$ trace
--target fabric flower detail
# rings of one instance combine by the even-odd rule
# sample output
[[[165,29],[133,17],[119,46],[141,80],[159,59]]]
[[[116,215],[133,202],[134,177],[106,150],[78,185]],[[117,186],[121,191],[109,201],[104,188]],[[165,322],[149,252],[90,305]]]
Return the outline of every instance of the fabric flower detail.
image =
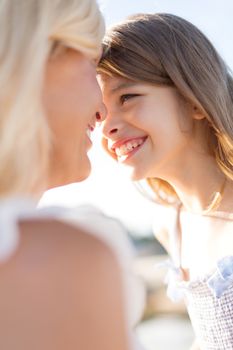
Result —
[[[169,298],[174,302],[178,302],[182,300],[184,297],[184,292],[179,284],[182,280],[182,277],[181,272],[179,267],[176,267],[174,263],[169,259],[160,263],[155,265],[156,268],[164,268],[168,269],[168,271],[165,277],[165,279],[164,283],[167,284],[167,289],[166,293]]]
[[[227,256],[218,261],[217,265],[217,269],[213,275],[207,280],[207,284],[213,294],[216,298],[220,298],[225,291],[232,285],[233,281],[233,256]]]

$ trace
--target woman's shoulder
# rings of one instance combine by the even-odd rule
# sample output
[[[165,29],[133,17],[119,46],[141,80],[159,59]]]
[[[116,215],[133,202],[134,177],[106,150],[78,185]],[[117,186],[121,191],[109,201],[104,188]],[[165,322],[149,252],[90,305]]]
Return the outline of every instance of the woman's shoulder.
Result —
[[[111,230],[118,232],[120,236],[124,236],[122,227],[112,219],[106,217],[98,210],[89,206],[81,206],[77,208],[70,208],[50,206],[50,207],[37,208],[35,202],[27,198],[12,198],[0,202],[0,255],[1,269],[6,265],[10,266],[17,261],[17,266],[30,266],[31,271],[35,268],[43,267],[44,272],[49,268],[50,264],[55,269],[59,269],[59,265],[69,264],[77,270],[81,267],[80,272],[88,269],[92,264],[96,264],[100,261],[111,260],[116,261],[112,247],[104,237],[111,233]],[[58,264],[54,264],[55,260]]]
[[[63,241],[66,242],[78,240],[80,245],[84,241],[93,242],[102,241],[98,244],[109,245],[106,241],[108,241],[106,232],[113,231],[120,231],[122,234],[123,229],[120,225],[106,217],[99,211],[90,207],[83,207],[72,209],[60,207],[52,207],[36,208],[36,204],[31,200],[23,198],[11,198],[0,202],[0,261],[8,260],[13,253],[17,250],[22,243],[22,240],[32,241],[43,244],[51,239],[55,242]]]
[[[50,289],[59,288],[64,282],[68,287],[72,285],[78,283],[80,288],[85,285],[90,278],[97,283],[96,276],[100,277],[100,275],[106,273],[106,266],[110,269],[117,267],[119,269],[118,262],[112,251],[105,242],[81,227],[75,226],[65,222],[60,221],[55,218],[30,219],[21,220],[18,224],[18,228],[20,237],[17,249],[5,263],[1,264],[2,272],[6,266],[6,269],[16,276],[21,275],[25,283],[25,276],[27,277],[30,285],[35,278]]]
[[[118,219],[111,217],[107,215],[97,208],[89,205],[85,205],[72,208],[49,208],[49,209],[44,208],[41,210],[45,213],[48,209],[50,213],[52,209],[54,216],[61,222],[83,230],[84,232],[88,232],[89,235],[101,241],[108,246],[116,257],[118,261],[123,268],[124,269],[131,264],[134,254],[134,250],[129,238],[126,228],[122,224]]]
[[[20,240],[18,248],[8,261],[0,265],[0,282],[1,296],[0,307],[3,311],[2,315],[14,315],[10,322],[10,328],[19,330],[20,338],[16,338],[21,345],[23,337],[34,344],[39,334],[39,344],[44,348],[44,342],[62,344],[65,338],[78,347],[88,343],[85,348],[91,348],[89,342],[94,346],[88,336],[89,331],[94,334],[94,340],[98,337],[99,332],[103,338],[102,328],[107,328],[108,316],[112,319],[117,312],[123,313],[122,305],[120,269],[113,252],[105,243],[83,229],[52,218],[45,218],[41,219],[22,219],[19,224]],[[120,333],[123,322],[123,314],[120,315],[118,327]],[[5,316],[0,317],[1,329],[7,326],[4,322]],[[27,324],[27,332],[24,325]],[[101,314],[103,318],[100,323]]]
[[[28,218],[19,221],[18,228],[20,239],[17,248],[11,256],[0,265],[0,279],[3,290],[9,283],[3,283],[10,280],[17,282],[17,286],[20,290],[31,289],[37,296],[39,301],[41,291],[47,294],[48,298],[56,296],[61,298],[60,291],[64,293],[63,288],[75,288],[79,294],[88,290],[91,295],[90,288],[99,283],[98,279],[104,282],[105,276],[108,280],[108,275],[109,271],[114,274],[120,273],[119,264],[113,252],[105,242],[81,227],[75,226],[65,222],[60,221],[55,218]]]
[[[102,212],[95,208],[88,206],[81,206],[76,208],[52,207],[37,209],[19,219],[18,224],[19,238],[19,245],[18,249],[22,249],[25,245],[28,251],[35,250],[35,254],[41,250],[44,259],[48,255],[51,259],[53,255],[70,256],[74,253],[77,259],[87,259],[89,264],[93,260],[110,255],[119,257],[120,250],[122,251],[120,261],[123,258],[129,258],[130,254],[130,246],[124,229],[121,224],[114,219],[105,216]]]
[[[53,266],[55,275],[60,275],[59,271],[64,266],[72,265],[73,270],[78,279],[85,278],[86,274],[91,274],[96,268],[96,264],[101,265],[103,269],[107,269],[112,264],[117,266],[123,286],[123,292],[130,324],[134,324],[140,318],[144,303],[144,290],[141,282],[136,276],[133,270],[133,259],[134,251],[126,231],[119,221],[104,214],[99,210],[90,206],[82,206],[75,208],[53,207],[34,208],[22,205],[20,209],[18,203],[14,214],[11,213],[12,207],[8,214],[9,218],[8,222],[15,222],[9,231],[9,225],[5,225],[7,235],[5,235],[8,246],[3,249],[5,252],[5,260],[13,261],[20,258],[21,263],[31,266],[30,270],[33,275],[33,266],[37,266],[43,268],[45,280],[46,272],[50,270],[50,264]],[[9,236],[13,237],[13,244],[9,244]],[[0,235],[0,260],[1,258],[1,233]]]
[[[18,229],[20,237],[19,244],[19,250],[25,245],[25,248],[29,249],[33,249],[34,246],[38,252],[40,248],[43,249],[43,257],[46,258],[46,252],[51,258],[51,254],[61,254],[65,255],[68,250],[70,256],[73,250],[78,257],[82,256],[83,249],[88,248],[88,251],[95,250],[96,254],[100,250],[102,254],[104,250],[110,250],[106,243],[81,225],[73,225],[65,221],[57,219],[56,217],[50,216],[52,217],[26,218],[18,222]]]
[[[31,199],[19,198],[12,198],[1,202],[0,203],[0,261],[7,260],[17,248],[22,238],[19,229],[19,222],[27,222],[27,232],[32,237],[37,232],[42,229],[42,234],[34,240],[47,240],[54,235],[54,240],[57,241],[59,236],[61,240],[76,239],[71,232],[76,232],[76,236],[81,234],[89,241],[101,241],[103,245],[108,245],[117,255],[121,250],[121,256],[127,257],[131,255],[131,247],[125,230],[120,222],[103,214],[100,210],[89,205],[72,208],[51,206],[47,207],[37,208],[35,203]],[[71,233],[66,237],[66,231]],[[30,236],[27,234],[27,240]]]

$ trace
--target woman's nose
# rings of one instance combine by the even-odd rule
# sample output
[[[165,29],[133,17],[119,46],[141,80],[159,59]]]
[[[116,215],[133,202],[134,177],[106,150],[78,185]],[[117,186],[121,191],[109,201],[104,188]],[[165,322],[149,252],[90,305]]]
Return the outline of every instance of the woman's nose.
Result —
[[[106,118],[107,114],[107,110],[105,105],[102,103],[100,108],[99,109],[96,113],[96,121],[99,122],[103,122]]]

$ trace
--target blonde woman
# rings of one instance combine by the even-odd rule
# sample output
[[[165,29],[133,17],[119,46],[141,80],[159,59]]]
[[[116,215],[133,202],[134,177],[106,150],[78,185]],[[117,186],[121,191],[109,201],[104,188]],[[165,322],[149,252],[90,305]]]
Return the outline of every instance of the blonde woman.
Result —
[[[129,169],[132,179],[139,180],[146,179],[154,194],[155,201],[170,207],[165,216],[166,220],[162,234],[158,237],[172,257],[171,277],[167,293],[174,299],[185,297],[197,339],[193,348],[204,350],[220,350],[233,348],[233,167],[233,79],[229,69],[206,37],[193,25],[187,21],[174,15],[164,14],[142,14],[131,18],[111,29],[104,39],[104,52],[99,67],[100,79],[108,115],[103,124],[104,147],[113,158]]]
[[[133,278],[127,280],[125,274],[130,255],[122,228],[115,222],[94,211],[81,208],[75,212],[55,209],[35,210],[37,200],[46,189],[85,179],[90,173],[90,164],[87,153],[91,146],[90,134],[98,121],[104,120],[106,114],[100,89],[96,79],[96,65],[101,53],[101,42],[104,31],[103,19],[94,0],[0,0],[0,194],[1,198],[0,207],[0,348],[6,350],[27,350],[32,349],[55,350],[74,349],[125,350],[132,347],[128,332],[128,316],[135,319],[134,315],[127,313],[126,288],[135,286]],[[122,238],[114,242],[109,235]]]

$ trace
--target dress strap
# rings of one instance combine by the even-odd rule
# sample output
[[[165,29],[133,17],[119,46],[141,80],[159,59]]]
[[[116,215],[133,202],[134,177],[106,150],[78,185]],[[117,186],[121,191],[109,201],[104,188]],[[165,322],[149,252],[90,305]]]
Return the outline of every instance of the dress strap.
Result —
[[[15,198],[8,199],[2,200],[0,202],[0,262],[4,262],[8,260],[8,259],[14,252],[18,246],[19,242],[18,220],[31,208],[35,207],[35,203],[29,199]]]
[[[181,266],[181,230],[180,217],[181,205],[178,205],[176,208],[176,216],[174,222],[171,229],[169,233],[170,246],[171,254],[172,259],[175,266],[175,267],[180,268]]]

